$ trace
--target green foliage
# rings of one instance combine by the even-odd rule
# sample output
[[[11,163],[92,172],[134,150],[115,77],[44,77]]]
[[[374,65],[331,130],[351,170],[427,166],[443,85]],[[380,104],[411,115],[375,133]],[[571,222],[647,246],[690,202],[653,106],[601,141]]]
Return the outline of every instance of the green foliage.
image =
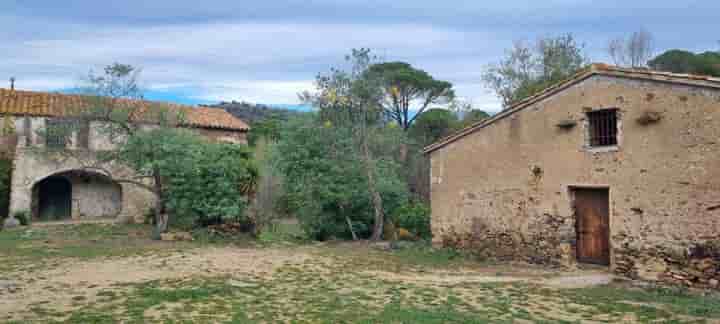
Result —
[[[248,143],[252,146],[256,146],[257,142],[261,139],[265,139],[270,142],[274,142],[279,138],[280,128],[282,120],[278,118],[271,117],[263,120],[257,121],[253,123],[248,135]]]
[[[182,129],[159,128],[154,130],[139,132],[129,137],[127,141],[118,151],[109,154],[117,154],[119,160],[129,165],[142,174],[158,173],[165,189],[163,193],[167,208],[177,217],[193,220],[179,223],[204,224],[225,220],[242,221],[247,203],[246,192],[248,186],[252,188],[257,181],[258,171],[252,160],[252,154],[246,146],[209,142],[191,131]]]
[[[450,135],[454,130],[458,128],[459,122],[455,113],[445,109],[430,109],[420,115],[410,129],[409,136],[413,138],[424,146],[432,143],[443,137]]]
[[[396,209],[392,215],[392,219],[396,227],[404,229],[421,238],[428,240],[432,238],[432,234],[430,226],[431,216],[430,208],[423,204],[419,203],[408,203]]]
[[[251,132],[256,127],[256,123],[270,119],[274,119],[284,121],[292,117],[293,117],[304,113],[297,111],[272,107],[266,105],[243,102],[232,101],[228,102],[223,101],[219,103],[211,105],[200,105],[204,107],[219,108],[225,110],[234,116],[250,124],[251,126]]]
[[[260,171],[255,199],[252,202],[252,209],[256,232],[262,233],[265,227],[274,225],[281,218],[291,218],[293,211],[286,208],[286,196],[284,190],[284,178],[282,172],[279,171],[277,166],[273,161],[273,155],[276,148],[276,142],[261,137],[254,147],[254,156]]]
[[[371,77],[378,80],[383,93],[381,104],[388,119],[393,120],[405,130],[409,130],[413,123],[430,105],[444,103],[453,99],[455,95],[450,82],[435,79],[429,73],[413,67],[409,64],[404,62],[388,62],[371,65],[367,72]]]
[[[305,242],[307,241],[308,237],[299,224],[292,222],[283,222],[279,221],[269,226],[266,226],[260,233],[257,238],[259,242],[272,245],[275,244],[280,244],[287,245]]]
[[[13,217],[18,220],[21,225],[24,226],[28,226],[30,223],[30,212],[26,210],[21,210],[23,211],[18,211],[13,214]]]
[[[707,52],[696,54],[688,51],[674,49],[676,50],[669,50],[651,60],[648,64],[652,69],[676,73],[684,73],[715,76],[720,76],[720,52]]]
[[[489,66],[483,73],[483,79],[496,93],[503,101],[503,105],[507,108],[515,102],[527,98],[553,84],[569,77],[581,70],[588,63],[584,53],[584,45],[578,43],[572,34],[567,34],[556,37],[541,38],[534,44],[530,45],[520,42],[515,43],[513,48],[509,50],[507,56],[498,64]]]
[[[258,170],[252,159],[251,152],[244,146],[229,144],[208,143],[193,151],[195,156],[192,162],[192,168],[186,168],[180,169],[168,179],[168,207],[179,217],[193,217],[201,224],[205,224],[222,221],[247,222],[248,220],[244,212],[248,202],[248,196],[247,187],[254,188],[259,175]]]
[[[285,185],[290,209],[296,211],[302,227],[314,239],[325,240],[333,237],[350,238],[351,236],[346,217],[350,219],[354,229],[359,236],[368,237],[373,224],[373,208],[364,167],[354,140],[352,130],[345,127],[336,127],[328,123],[324,123],[311,116],[290,121],[283,129],[274,159],[285,178]],[[375,160],[375,172],[378,190],[383,198],[385,213],[390,213],[407,199],[406,187],[398,174],[398,165],[391,159],[382,157]],[[384,129],[372,134],[376,142],[389,141],[393,133],[391,129]]]
[[[11,136],[16,134],[16,131],[14,121],[11,115],[5,115],[3,118],[2,128],[0,131],[0,135],[5,136]]]

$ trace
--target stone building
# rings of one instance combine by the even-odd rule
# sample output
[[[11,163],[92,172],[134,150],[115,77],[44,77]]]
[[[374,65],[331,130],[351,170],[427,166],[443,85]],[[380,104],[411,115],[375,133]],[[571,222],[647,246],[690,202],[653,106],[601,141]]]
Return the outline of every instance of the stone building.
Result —
[[[464,247],[495,257],[517,258],[540,263],[573,266],[579,262],[605,265],[615,272],[632,277],[679,282],[690,285],[717,286],[720,275],[718,267],[720,240],[720,79],[708,77],[619,68],[596,63],[579,74],[507,109],[425,148],[431,160],[432,231],[434,243]]]
[[[114,145],[97,120],[85,121],[70,134],[60,140],[49,131],[56,124],[66,122],[71,110],[85,105],[91,98],[82,96],[0,89],[0,115],[10,119],[14,122],[15,134],[12,141],[13,163],[14,169],[12,174],[9,211],[10,217],[20,212],[29,213],[33,221],[72,219],[112,218],[124,221],[141,221],[154,202],[154,195],[137,186],[127,183],[117,183],[114,179],[132,178],[134,171],[121,165],[111,164],[99,164],[96,152],[112,150]],[[246,136],[249,129],[247,124],[221,109],[205,108],[141,101],[131,101],[142,109],[153,106],[163,107],[163,111],[177,112],[183,116],[179,127],[191,129],[213,140],[242,144],[246,144]],[[146,127],[154,127],[153,123],[139,120]],[[97,170],[87,166],[99,166]]]

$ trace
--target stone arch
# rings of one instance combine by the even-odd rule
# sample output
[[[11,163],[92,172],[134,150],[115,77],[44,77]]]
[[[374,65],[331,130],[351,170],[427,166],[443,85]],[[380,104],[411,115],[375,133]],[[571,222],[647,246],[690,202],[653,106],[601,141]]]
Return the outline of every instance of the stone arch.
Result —
[[[123,187],[109,177],[101,173],[80,169],[64,169],[36,180],[32,185],[31,194],[31,210],[33,219],[38,220],[78,219],[117,218],[123,211]],[[68,199],[65,195],[70,194],[69,207],[64,207]],[[70,186],[63,187],[63,182]],[[65,208],[69,208],[69,212],[65,212]]]

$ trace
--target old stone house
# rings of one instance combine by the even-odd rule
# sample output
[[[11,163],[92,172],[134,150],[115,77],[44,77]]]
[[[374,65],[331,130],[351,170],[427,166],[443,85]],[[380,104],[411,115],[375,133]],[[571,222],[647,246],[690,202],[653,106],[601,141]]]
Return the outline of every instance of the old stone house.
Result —
[[[21,212],[30,214],[34,221],[69,219],[113,218],[124,221],[141,221],[155,200],[152,194],[132,184],[118,183],[114,179],[132,178],[134,171],[121,165],[101,164],[97,158],[97,151],[112,150],[115,144],[101,129],[98,121],[87,120],[69,135],[60,140],[49,131],[55,125],[66,120],[71,110],[84,106],[92,98],[83,96],[0,89],[0,116],[11,119],[14,123],[15,135],[12,140],[14,169],[12,173],[9,212],[10,216]],[[136,110],[152,106],[162,107],[164,111],[181,113],[183,117],[179,127],[191,129],[213,140],[242,144],[246,144],[246,135],[249,129],[248,125],[222,109],[204,108],[143,101],[133,101]],[[137,119],[146,127],[153,127],[153,123]],[[87,166],[100,166],[104,172],[95,171]]]
[[[424,149],[431,159],[432,228],[434,243],[466,247],[496,257],[519,258],[534,262],[572,266],[579,262],[606,265],[614,271],[632,277],[680,282],[687,284],[717,286],[720,276],[718,248],[720,241],[720,78],[655,72],[595,64],[573,77]]]

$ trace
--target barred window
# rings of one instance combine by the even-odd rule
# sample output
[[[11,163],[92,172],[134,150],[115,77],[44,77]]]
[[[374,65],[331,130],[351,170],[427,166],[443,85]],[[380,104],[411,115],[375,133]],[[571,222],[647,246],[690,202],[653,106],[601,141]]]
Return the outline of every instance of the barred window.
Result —
[[[606,110],[601,110],[589,112],[587,114],[589,122],[589,143],[591,147],[614,146],[618,144],[617,135],[617,109],[608,109]]]
[[[49,148],[65,148],[67,145],[70,139],[74,125],[72,121],[68,120],[58,119],[46,119],[46,129],[45,134],[46,146]]]

